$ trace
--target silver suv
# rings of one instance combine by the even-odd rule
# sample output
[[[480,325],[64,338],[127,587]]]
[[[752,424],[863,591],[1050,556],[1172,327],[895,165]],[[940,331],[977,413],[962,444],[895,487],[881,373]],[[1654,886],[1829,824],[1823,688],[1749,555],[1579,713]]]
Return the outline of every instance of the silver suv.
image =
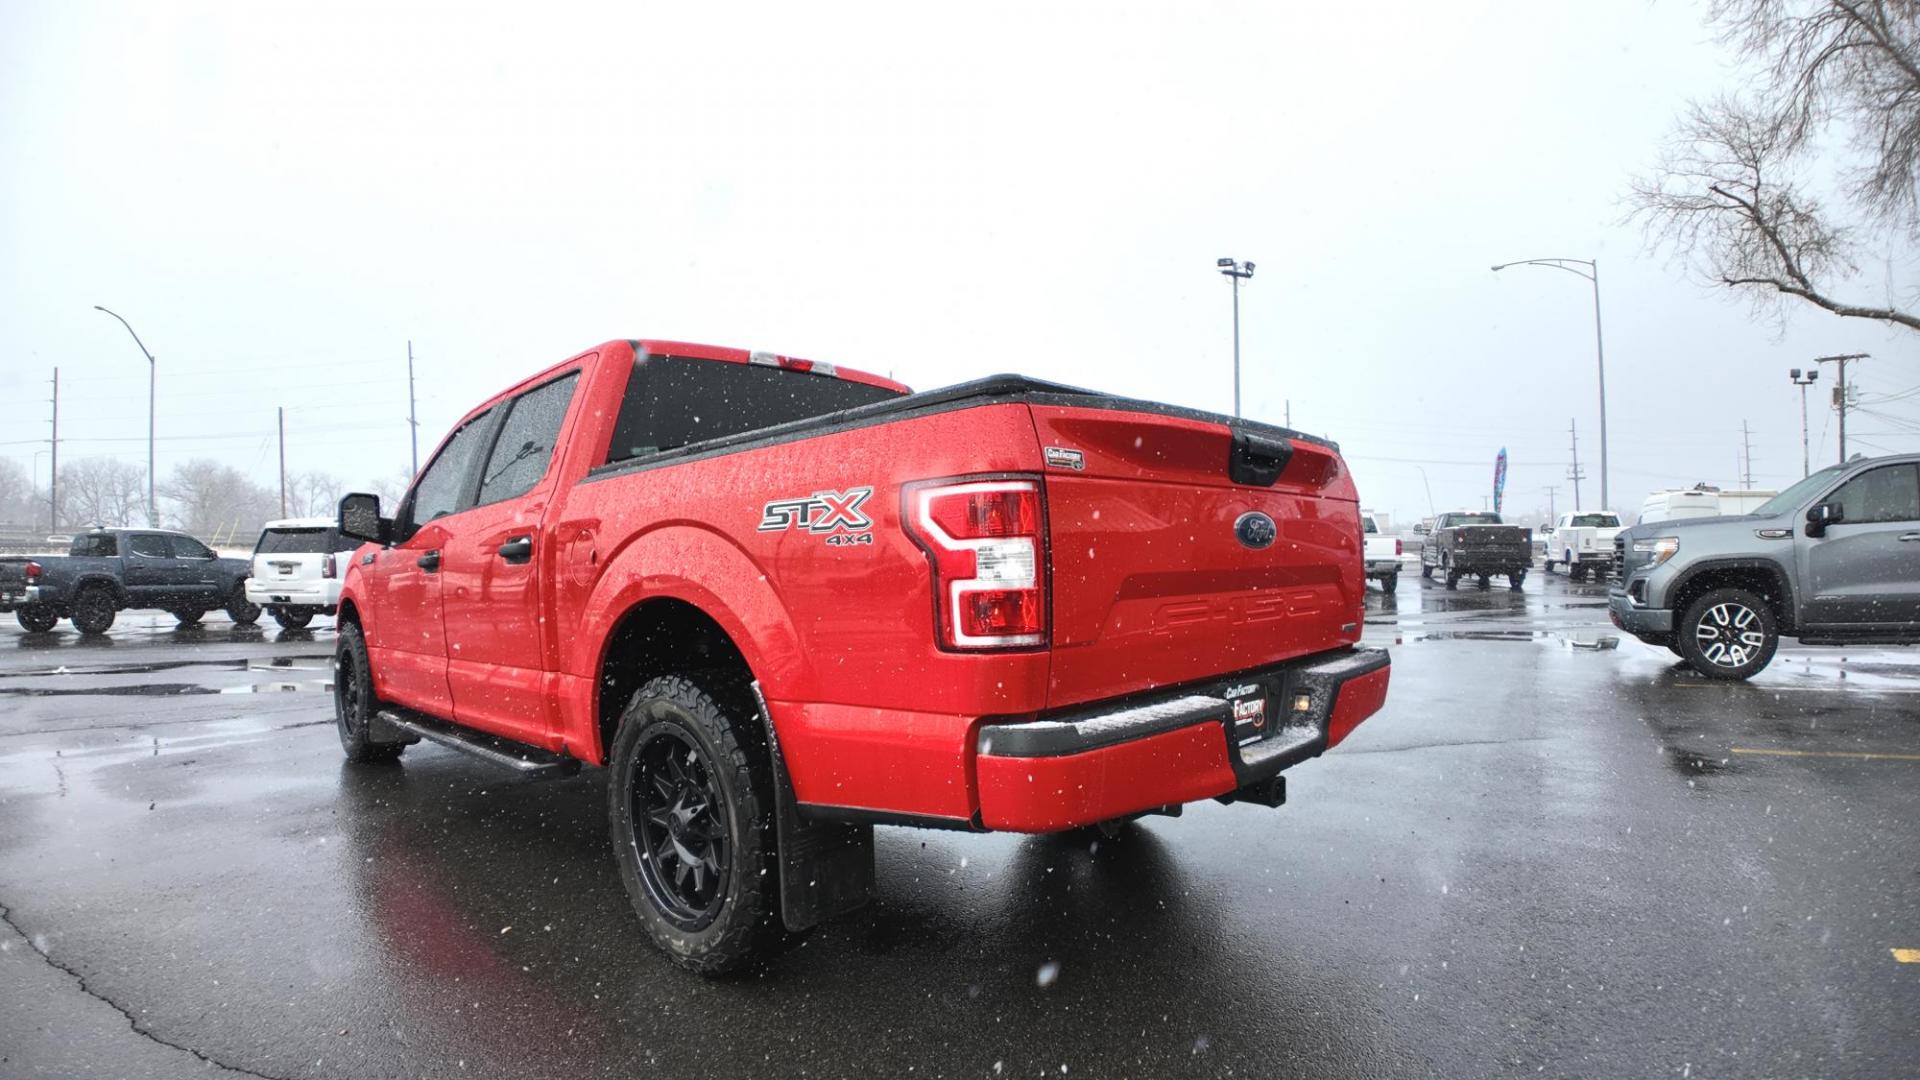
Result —
[[[1855,460],[1820,470],[1771,499],[1750,515],[1680,519],[1635,526],[1615,539],[1616,584],[1609,592],[1610,615],[1614,624],[1649,643],[1670,648],[1704,676],[1745,680],[1769,664],[1781,635],[1797,636],[1805,645],[1920,643],[1920,454]]]

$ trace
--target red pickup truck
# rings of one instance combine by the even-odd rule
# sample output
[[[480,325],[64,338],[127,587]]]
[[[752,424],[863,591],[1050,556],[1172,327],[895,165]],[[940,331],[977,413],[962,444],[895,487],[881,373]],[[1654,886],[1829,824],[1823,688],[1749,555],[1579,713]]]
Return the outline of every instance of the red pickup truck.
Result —
[[[354,762],[390,760],[424,737],[539,777],[607,765],[611,832],[620,873],[648,932],[677,962],[700,971],[725,970],[782,936],[865,902],[873,883],[873,824],[1045,833],[1110,823],[1208,798],[1280,805],[1286,767],[1332,748],[1385,701],[1387,653],[1359,647],[1365,586],[1358,496],[1335,445],[1280,428],[1005,375],[918,395],[888,379],[789,357],[665,341],[612,341],[545,370],[472,410],[444,441],[389,519],[371,494],[341,500],[341,531],[369,542],[351,557],[339,607],[335,706],[341,740]]]

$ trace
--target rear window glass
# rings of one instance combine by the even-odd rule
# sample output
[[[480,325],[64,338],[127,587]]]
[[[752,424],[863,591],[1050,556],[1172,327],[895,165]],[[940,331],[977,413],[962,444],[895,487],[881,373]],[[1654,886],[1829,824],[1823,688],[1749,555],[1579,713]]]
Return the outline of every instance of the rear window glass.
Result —
[[[1571,523],[1572,527],[1610,528],[1619,526],[1618,518],[1611,514],[1582,514],[1573,516]]]
[[[1461,513],[1453,516],[1451,523],[1456,526],[1477,525],[1498,525],[1503,524],[1499,516],[1491,513]]]
[[[896,391],[837,378],[764,366],[698,359],[654,356],[637,360],[616,424],[607,460],[617,462],[706,441],[833,413],[901,396]]]
[[[117,538],[111,534],[91,534],[73,538],[69,551],[70,556],[87,557],[112,557],[118,554]]]
[[[351,550],[357,546],[357,542],[337,536],[333,530],[324,528],[308,528],[304,529],[279,529],[263,532],[256,548],[256,554],[324,553]]]

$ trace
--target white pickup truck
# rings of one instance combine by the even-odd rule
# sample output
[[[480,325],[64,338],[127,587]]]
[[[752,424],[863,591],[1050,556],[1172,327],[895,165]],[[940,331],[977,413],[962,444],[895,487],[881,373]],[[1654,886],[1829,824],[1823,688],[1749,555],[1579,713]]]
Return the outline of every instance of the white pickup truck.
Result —
[[[1550,574],[1556,565],[1564,566],[1570,579],[1577,582],[1586,580],[1590,574],[1596,578],[1604,578],[1612,565],[1614,538],[1623,528],[1619,516],[1610,512],[1589,512],[1573,511],[1560,515],[1552,531],[1545,538],[1545,569]]]
[[[1370,514],[1363,514],[1365,571],[1367,579],[1380,581],[1385,592],[1392,593],[1396,591],[1398,577],[1401,565],[1402,543],[1400,539],[1381,534],[1374,517]]]

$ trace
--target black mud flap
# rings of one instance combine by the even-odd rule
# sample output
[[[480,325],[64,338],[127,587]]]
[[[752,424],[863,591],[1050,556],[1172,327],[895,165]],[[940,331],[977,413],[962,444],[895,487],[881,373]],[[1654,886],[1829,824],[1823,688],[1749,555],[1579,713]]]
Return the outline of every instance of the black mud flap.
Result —
[[[780,898],[783,923],[789,932],[798,932],[866,905],[874,891],[875,873],[873,825],[825,821],[807,821],[800,818],[777,737],[758,682],[752,688],[767,735],[774,776],[777,855],[780,873]]]

